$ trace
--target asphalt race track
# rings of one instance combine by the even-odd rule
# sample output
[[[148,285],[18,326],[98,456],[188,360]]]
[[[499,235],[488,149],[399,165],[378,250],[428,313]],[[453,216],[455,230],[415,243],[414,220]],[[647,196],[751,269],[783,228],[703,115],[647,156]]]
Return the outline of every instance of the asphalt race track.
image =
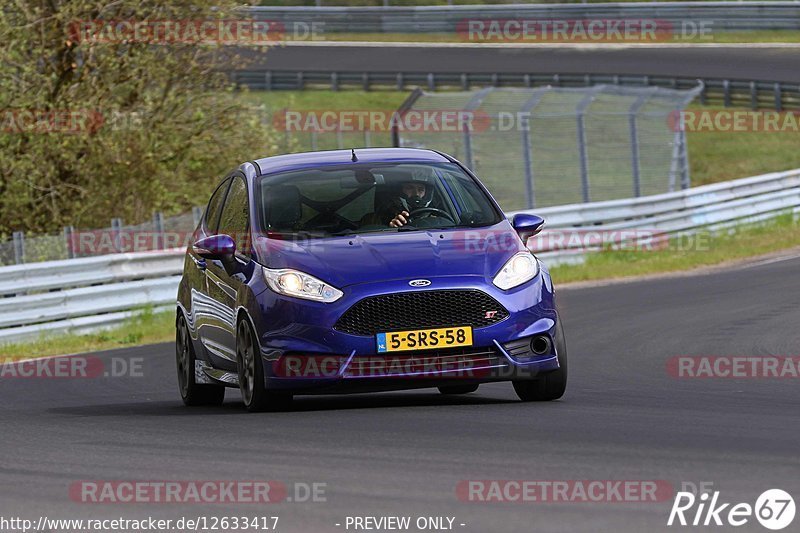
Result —
[[[312,44],[292,44],[288,46],[270,48],[263,60],[258,61],[263,67],[275,70],[362,72],[506,73],[656,75],[667,76],[776,81],[800,83],[800,46],[756,45],[673,46],[665,45],[596,45],[548,46],[478,45],[413,43],[402,45],[382,43],[378,46],[368,45],[352,45],[325,42]]]
[[[87,379],[0,378],[0,422],[2,429],[2,515],[49,518],[245,515],[280,516],[279,532],[342,532],[347,515],[455,516],[455,531],[474,532],[702,530],[698,528],[666,528],[671,499],[654,503],[471,503],[458,500],[455,489],[460,480],[666,480],[677,490],[683,482],[712,482],[724,501],[751,503],[767,488],[781,488],[796,496],[800,491],[800,461],[798,457],[800,396],[796,379],[676,379],[666,374],[666,361],[674,355],[797,355],[800,344],[800,311],[797,286],[800,258],[788,257],[708,274],[560,291],[570,355],[570,385],[565,399],[545,405],[516,402],[510,383],[489,385],[466,397],[446,397],[427,391],[334,397],[301,397],[291,413],[246,414],[234,389],[223,408],[186,408],[179,402],[171,344],[98,354],[109,369],[111,359],[142,362],[141,375]],[[325,502],[266,505],[84,504],[69,499],[69,485],[79,480],[255,480],[326,484]],[[765,531],[753,520],[739,531]]]

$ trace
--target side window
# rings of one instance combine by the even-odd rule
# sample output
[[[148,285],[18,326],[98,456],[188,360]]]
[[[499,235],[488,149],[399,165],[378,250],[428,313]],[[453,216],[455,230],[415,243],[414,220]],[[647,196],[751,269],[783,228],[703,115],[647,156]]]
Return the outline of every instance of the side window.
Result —
[[[204,218],[204,224],[207,231],[211,234],[216,234],[221,211],[226,192],[227,192],[230,179],[225,179],[218,187],[211,197],[207,206]]]
[[[237,249],[246,254],[249,249],[248,242],[249,217],[248,196],[246,185],[244,181],[241,177],[234,177],[221,214],[218,233],[230,235],[237,244]]]

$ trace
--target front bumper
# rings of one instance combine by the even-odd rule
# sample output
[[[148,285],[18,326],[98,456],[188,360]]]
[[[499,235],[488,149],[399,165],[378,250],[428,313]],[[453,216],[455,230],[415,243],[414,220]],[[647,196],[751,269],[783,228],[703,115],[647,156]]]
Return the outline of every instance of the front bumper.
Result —
[[[507,318],[489,326],[473,329],[473,346],[462,349],[377,353],[375,337],[346,334],[332,328],[339,317],[355,303],[365,297],[411,290],[406,280],[373,284],[359,284],[346,287],[344,297],[332,304],[302,302],[266,291],[259,296],[260,315],[265,322],[257,325],[267,388],[275,390],[290,390],[300,393],[334,393],[433,387],[457,383],[480,383],[534,378],[542,373],[556,370],[559,366],[555,345],[556,314],[552,285],[545,269],[533,281],[510,291],[501,291],[478,276],[460,276],[432,278],[432,290],[455,289],[476,289],[488,293],[510,312]],[[552,352],[536,356],[509,349],[506,344],[535,336],[550,336]]]

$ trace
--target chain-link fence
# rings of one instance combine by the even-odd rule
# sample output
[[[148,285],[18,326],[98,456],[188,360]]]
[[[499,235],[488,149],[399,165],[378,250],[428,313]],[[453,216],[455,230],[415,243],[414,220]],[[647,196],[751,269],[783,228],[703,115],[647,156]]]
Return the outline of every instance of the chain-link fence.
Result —
[[[0,266],[77,258],[116,253],[152,251],[187,246],[202,214],[202,208],[196,206],[191,212],[166,218],[160,213],[154,213],[151,221],[133,225],[127,225],[119,218],[111,219],[109,227],[97,229],[77,229],[71,226],[65,227],[59,234],[43,235],[27,235],[22,231],[14,232],[11,239],[0,243]]]
[[[539,87],[530,89],[488,88],[476,92],[420,93],[408,102],[406,116],[416,113],[420,118],[446,112],[458,117],[460,127],[416,128],[412,131],[402,131],[409,121],[400,122],[395,141],[398,146],[435,148],[457,157],[478,174],[506,210],[625,198],[666,192],[688,187],[690,182],[685,133],[680,123],[681,111],[703,89],[679,90],[651,87],[597,86],[585,88]]]

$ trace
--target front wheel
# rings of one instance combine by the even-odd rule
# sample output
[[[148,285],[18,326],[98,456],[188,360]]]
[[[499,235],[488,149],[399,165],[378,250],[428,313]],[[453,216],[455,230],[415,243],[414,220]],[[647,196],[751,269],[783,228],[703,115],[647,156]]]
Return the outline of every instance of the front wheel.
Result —
[[[195,355],[185,318],[181,313],[176,324],[176,360],[179,390],[184,404],[188,406],[215,405],[221,405],[224,400],[225,390],[223,386],[204,384],[197,384],[195,380]]]
[[[292,398],[291,394],[275,393],[267,391],[265,385],[263,362],[252,328],[246,320],[241,320],[237,328],[237,360],[240,390],[245,407],[249,412],[258,412],[270,410],[284,410],[290,406]]]
[[[559,318],[556,329],[555,342],[556,351],[560,366],[557,370],[550,372],[535,380],[521,380],[513,382],[513,386],[516,393],[520,400],[525,401],[551,401],[561,398],[565,392],[567,383],[567,350],[564,332],[561,320]]]

